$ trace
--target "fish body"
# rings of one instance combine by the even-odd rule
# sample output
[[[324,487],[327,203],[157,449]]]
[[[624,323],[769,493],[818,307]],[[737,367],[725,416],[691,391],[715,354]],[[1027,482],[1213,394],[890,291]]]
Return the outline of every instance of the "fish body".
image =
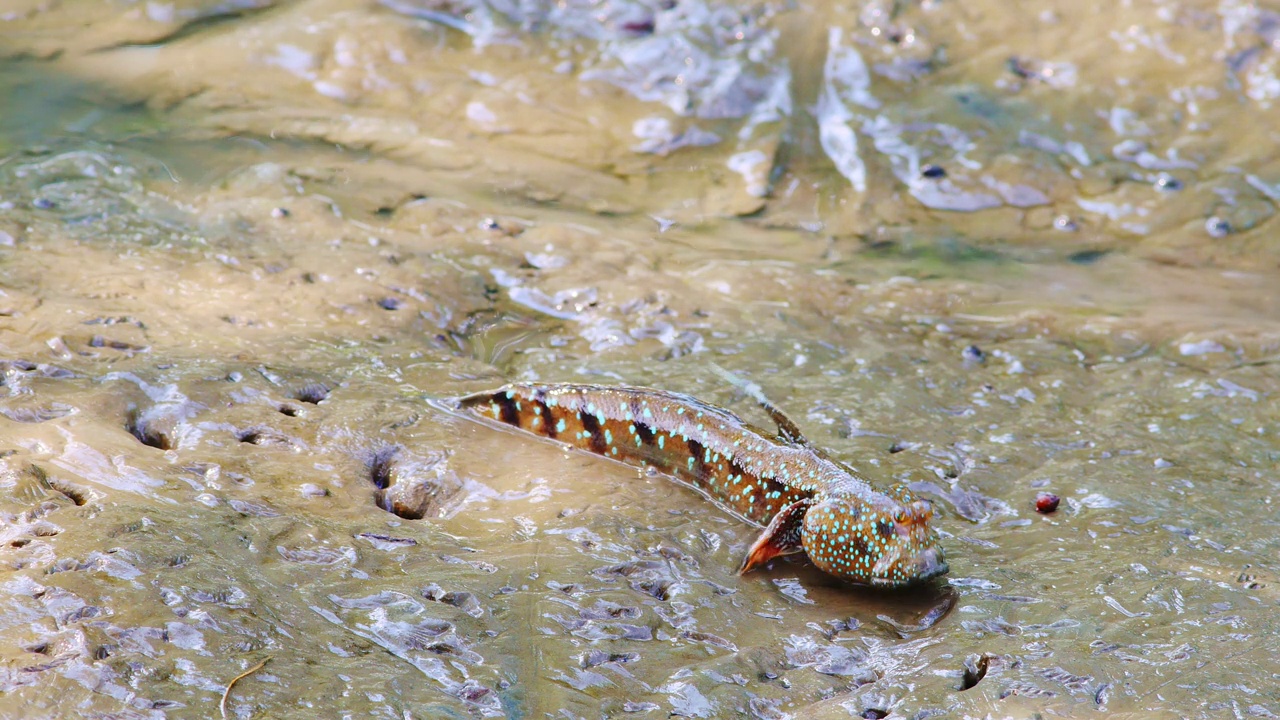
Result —
[[[947,569],[936,533],[927,525],[933,510],[902,488],[882,493],[849,469],[808,444],[790,421],[760,396],[759,400],[779,424],[779,437],[751,426],[727,410],[682,394],[647,388],[570,384],[514,384],[457,399],[459,409],[629,465],[662,472],[698,489],[740,517],[766,528],[751,548],[742,567],[743,573],[780,555],[803,550],[820,569],[850,581],[880,586],[900,586],[945,573]]]

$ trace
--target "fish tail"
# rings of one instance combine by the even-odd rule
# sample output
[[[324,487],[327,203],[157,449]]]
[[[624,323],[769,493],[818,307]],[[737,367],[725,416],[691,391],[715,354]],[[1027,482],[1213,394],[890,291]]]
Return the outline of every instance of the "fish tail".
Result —
[[[524,428],[525,400],[515,388],[507,386],[494,391],[487,391],[461,397],[457,401],[459,406],[483,416],[515,427]]]
[[[556,409],[546,401],[545,390],[533,387],[509,385],[492,391],[485,391],[461,397],[457,401],[459,407],[492,420],[554,439],[565,430],[565,423]]]

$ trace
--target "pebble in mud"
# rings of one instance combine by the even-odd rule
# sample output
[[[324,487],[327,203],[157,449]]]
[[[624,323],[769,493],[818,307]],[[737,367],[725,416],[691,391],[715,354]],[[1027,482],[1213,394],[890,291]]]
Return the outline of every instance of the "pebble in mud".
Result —
[[[1060,497],[1052,493],[1045,492],[1041,492],[1036,495],[1035,504],[1036,511],[1042,514],[1050,514],[1056,511],[1060,502]]]
[[[306,403],[317,404],[327,398],[331,390],[330,386],[324,383],[316,383],[308,384],[299,389],[293,398]]]
[[[431,583],[420,590],[423,597],[433,601],[455,606],[472,617],[480,617],[484,615],[485,611],[479,600],[473,593],[464,591],[445,591],[439,584]]]
[[[382,509],[406,519],[420,519],[426,517],[437,517],[448,512],[461,497],[462,482],[450,469],[442,454],[417,454],[398,446],[388,446],[374,452],[369,461],[370,480],[378,490],[374,494],[375,503]]]
[[[1256,576],[1247,572],[1242,572],[1237,577],[1237,581],[1245,590],[1255,590],[1266,586],[1264,584],[1258,581]]]
[[[147,411],[140,412],[136,410],[131,412],[126,424],[126,430],[140,442],[146,445],[163,450],[172,450],[176,445],[174,432],[177,419],[171,415],[154,412],[154,408]]]
[[[1210,237],[1215,238],[1221,238],[1230,234],[1232,230],[1230,223],[1226,220],[1217,216],[1212,216],[1207,219],[1205,223],[1205,228]]]
[[[302,443],[291,436],[266,426],[256,426],[239,430],[235,433],[235,437],[241,442],[266,447],[278,447],[298,450],[302,449]]]
[[[1054,229],[1065,232],[1076,232],[1079,228],[1078,224],[1072,217],[1065,215],[1059,215],[1054,218],[1053,223]]]

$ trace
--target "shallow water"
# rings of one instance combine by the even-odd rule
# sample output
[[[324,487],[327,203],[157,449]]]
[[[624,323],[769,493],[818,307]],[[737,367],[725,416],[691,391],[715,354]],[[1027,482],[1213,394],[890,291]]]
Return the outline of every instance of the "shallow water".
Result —
[[[756,4],[514,3],[201,2],[17,4],[0,9],[0,429],[1,717],[214,717],[230,680],[271,658],[229,691],[225,711],[233,717],[1075,717],[1271,717],[1280,712],[1277,607],[1280,312],[1274,235],[1277,14],[1246,3],[1100,3],[1086,15],[1068,3]],[[903,594],[843,587],[794,557],[742,578],[734,572],[757,532],[678,484],[445,413],[427,401],[520,380],[618,382],[689,392],[764,425],[766,418],[710,371],[713,362],[757,382],[818,443],[877,483],[905,482],[934,502],[952,570],[946,582]],[[1063,497],[1057,513],[1040,515],[1033,502],[1045,490]]]

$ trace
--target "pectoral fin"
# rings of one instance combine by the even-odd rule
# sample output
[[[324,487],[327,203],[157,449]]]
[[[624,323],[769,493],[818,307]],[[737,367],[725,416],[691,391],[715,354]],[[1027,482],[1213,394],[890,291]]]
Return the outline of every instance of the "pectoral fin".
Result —
[[[779,511],[752,545],[747,554],[739,573],[744,574],[766,563],[779,556],[802,551],[801,535],[804,516],[812,501],[805,499],[788,505]]]

